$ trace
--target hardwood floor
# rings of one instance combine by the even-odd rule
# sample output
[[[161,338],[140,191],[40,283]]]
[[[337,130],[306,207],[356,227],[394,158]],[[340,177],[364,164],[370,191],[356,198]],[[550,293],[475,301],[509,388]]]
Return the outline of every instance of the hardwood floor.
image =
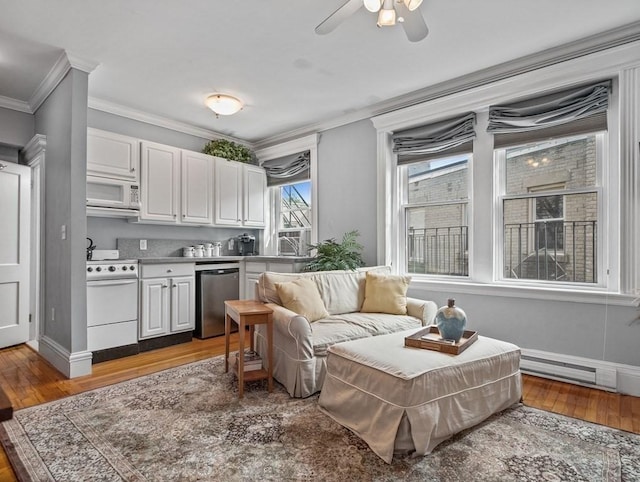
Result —
[[[95,364],[91,375],[68,380],[25,344],[0,350],[0,385],[12,403],[14,411],[108,385],[184,364],[224,354],[224,336],[205,340],[195,339],[191,342],[151,351],[121,359]],[[526,405],[640,434],[640,398],[617,394],[525,375],[523,379],[523,400]],[[4,451],[0,448],[0,481],[16,481],[15,477]],[[237,335],[233,334],[232,350],[237,349]]]

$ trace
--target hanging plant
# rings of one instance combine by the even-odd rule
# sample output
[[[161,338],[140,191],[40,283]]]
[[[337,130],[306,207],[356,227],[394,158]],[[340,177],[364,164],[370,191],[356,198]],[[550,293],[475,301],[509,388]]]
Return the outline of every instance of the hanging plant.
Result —
[[[341,242],[339,243],[334,239],[329,239],[314,245],[309,246],[309,250],[316,249],[317,253],[316,257],[305,266],[304,271],[354,270],[364,264],[361,254],[364,247],[355,240],[359,235],[359,231],[355,230],[344,234]]]
[[[206,154],[231,160],[246,163],[251,163],[253,159],[252,151],[245,146],[225,139],[216,139],[207,143],[204,147],[202,152]]]

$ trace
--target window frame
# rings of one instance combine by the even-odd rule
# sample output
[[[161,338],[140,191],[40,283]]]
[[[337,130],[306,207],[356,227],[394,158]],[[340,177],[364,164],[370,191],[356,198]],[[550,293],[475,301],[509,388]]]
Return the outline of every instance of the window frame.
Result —
[[[403,273],[411,276],[416,279],[466,280],[470,279],[470,273],[472,262],[471,257],[472,229],[470,225],[472,217],[472,185],[473,151],[464,154],[458,153],[449,155],[445,154],[441,157],[429,159],[430,162],[442,160],[463,155],[467,158],[466,168],[467,172],[467,194],[466,198],[451,200],[413,203],[409,202],[409,176],[408,172],[411,165],[425,161],[419,161],[412,164],[396,165],[400,203],[399,204],[399,239],[403,241],[398,244],[398,266],[402,267]],[[465,205],[465,215],[467,222],[467,258],[466,275],[459,275],[424,273],[414,273],[409,271],[408,242],[408,211],[413,208],[418,208],[434,206],[444,206],[446,205]]]
[[[279,238],[281,233],[297,233],[302,231],[309,232],[309,239],[312,240],[313,228],[313,202],[311,194],[312,181],[309,179],[302,181],[300,180],[289,183],[280,184],[269,188],[273,192],[268,196],[271,201],[271,207],[270,212],[272,212],[274,219],[273,228],[275,240],[275,254],[279,256],[282,255],[280,252]],[[308,210],[308,214],[310,218],[310,227],[290,228],[281,228],[280,224],[282,212],[281,205],[282,207],[282,188],[308,182],[310,186],[310,204]],[[304,253],[299,253],[297,254],[301,255]]]
[[[564,200],[569,195],[595,193],[597,197],[597,212],[598,232],[608,232],[609,226],[608,218],[603,215],[609,211],[607,192],[611,192],[611,187],[603,184],[605,179],[609,179],[608,145],[609,131],[592,132],[596,139],[596,172],[595,185],[579,188],[559,189],[547,191],[534,190],[530,192],[518,194],[506,194],[506,148],[494,149],[494,176],[497,187],[495,205],[497,210],[494,227],[495,244],[494,249],[494,281],[510,285],[518,285],[531,287],[538,286],[542,288],[551,287],[558,289],[583,290],[596,289],[610,289],[605,266],[607,259],[606,254],[610,236],[602,236],[597,245],[595,268],[599,278],[596,283],[576,282],[509,278],[505,276],[504,219],[504,201],[516,199],[531,199],[535,201],[543,192],[545,196],[563,195]],[[582,136],[568,136],[562,139],[569,139]],[[563,202],[563,215],[567,203]]]

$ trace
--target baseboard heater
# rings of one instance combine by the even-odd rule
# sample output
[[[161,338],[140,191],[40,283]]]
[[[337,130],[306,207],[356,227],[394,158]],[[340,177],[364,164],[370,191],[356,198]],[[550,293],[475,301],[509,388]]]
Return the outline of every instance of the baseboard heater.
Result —
[[[522,350],[520,367],[522,372],[536,376],[613,391],[617,390],[617,373],[615,368],[601,365],[594,361],[543,352],[532,353],[526,350]]]

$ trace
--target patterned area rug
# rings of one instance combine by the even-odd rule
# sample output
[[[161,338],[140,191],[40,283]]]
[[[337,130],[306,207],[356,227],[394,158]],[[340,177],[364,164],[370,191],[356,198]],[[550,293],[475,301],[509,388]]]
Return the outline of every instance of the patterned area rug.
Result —
[[[494,416],[478,426],[457,435],[424,457],[396,456],[390,465],[383,462],[357,437],[320,412],[317,407],[317,397],[293,400],[278,384],[271,395],[260,382],[246,386],[244,400],[237,400],[235,377],[223,372],[223,358],[217,357],[16,412],[13,419],[1,424],[0,438],[21,480],[52,481],[275,481],[304,480],[339,481],[599,481],[640,481],[640,436],[579,421],[518,405]]]

